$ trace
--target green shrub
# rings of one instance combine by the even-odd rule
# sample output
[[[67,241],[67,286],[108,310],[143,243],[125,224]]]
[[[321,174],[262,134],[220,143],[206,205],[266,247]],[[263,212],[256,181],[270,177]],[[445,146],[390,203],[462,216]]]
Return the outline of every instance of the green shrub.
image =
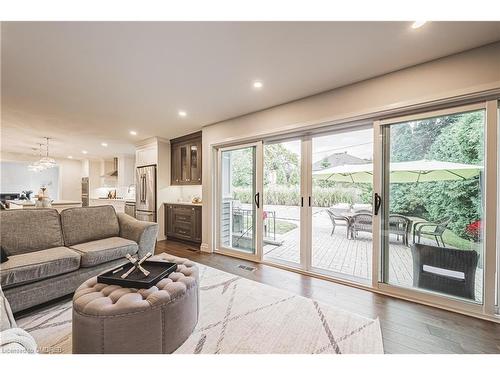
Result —
[[[314,206],[329,207],[338,203],[370,203],[371,199],[371,187],[367,186],[362,188],[357,186],[345,187],[346,186],[332,187],[322,187],[314,186],[313,191]],[[269,205],[281,205],[296,206],[300,205],[301,196],[299,186],[294,186],[275,185],[265,187],[263,197],[264,204]],[[233,190],[233,198],[247,204],[253,203],[253,193],[251,188],[245,187],[235,187]]]

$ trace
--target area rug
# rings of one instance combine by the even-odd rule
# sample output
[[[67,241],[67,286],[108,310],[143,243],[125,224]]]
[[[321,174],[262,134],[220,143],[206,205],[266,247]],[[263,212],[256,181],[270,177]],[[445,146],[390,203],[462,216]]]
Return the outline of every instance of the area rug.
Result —
[[[198,354],[248,353],[261,354],[352,354],[356,353],[373,354],[383,354],[382,336],[378,319],[369,319],[314,300],[295,295],[277,288],[243,278],[207,266],[199,265],[200,271],[200,308],[199,321],[194,331],[187,340],[175,353]],[[18,320],[18,325],[32,334],[37,342],[40,353],[71,353],[71,329],[72,305],[70,300],[33,313]]]

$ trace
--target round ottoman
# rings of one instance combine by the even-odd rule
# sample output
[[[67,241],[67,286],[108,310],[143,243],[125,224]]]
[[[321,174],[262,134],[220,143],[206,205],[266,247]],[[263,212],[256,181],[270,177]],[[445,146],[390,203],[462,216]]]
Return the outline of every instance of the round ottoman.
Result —
[[[163,253],[149,258],[153,260],[161,260],[178,263],[177,271],[148,289],[134,289],[111,285],[97,283],[97,277],[92,278],[83,283],[76,291],[73,298],[73,315],[72,328],[73,354],[92,353],[172,353],[188,338],[197,323],[199,310],[198,270],[194,263],[184,258],[180,258]]]

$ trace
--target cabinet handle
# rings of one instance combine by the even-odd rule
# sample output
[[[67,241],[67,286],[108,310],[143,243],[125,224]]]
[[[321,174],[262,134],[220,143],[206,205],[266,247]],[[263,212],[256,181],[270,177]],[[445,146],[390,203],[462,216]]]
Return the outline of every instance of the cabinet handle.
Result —
[[[190,180],[191,179],[187,179],[185,180],[189,182]]]
[[[202,180],[200,179],[202,178],[198,178],[198,181]]]

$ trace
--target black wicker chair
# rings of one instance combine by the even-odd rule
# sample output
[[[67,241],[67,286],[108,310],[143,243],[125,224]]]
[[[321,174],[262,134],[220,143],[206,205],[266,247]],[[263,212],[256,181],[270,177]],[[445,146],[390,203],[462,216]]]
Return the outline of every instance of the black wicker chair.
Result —
[[[411,248],[413,260],[413,286],[416,287],[448,294],[473,300],[475,299],[475,275],[479,257],[477,252],[472,250],[468,251],[420,244],[413,244]],[[442,270],[454,271],[463,274],[463,276],[445,275],[444,272],[437,273],[428,268],[424,270],[424,266],[433,267]]]
[[[347,234],[346,234],[348,239],[349,237],[349,218],[340,214],[334,209],[331,208],[326,210],[327,214],[328,214],[332,224],[332,228],[331,235],[332,237],[334,233],[337,225],[340,225],[335,221],[339,221],[344,222],[345,220],[347,231],[346,229]]]

